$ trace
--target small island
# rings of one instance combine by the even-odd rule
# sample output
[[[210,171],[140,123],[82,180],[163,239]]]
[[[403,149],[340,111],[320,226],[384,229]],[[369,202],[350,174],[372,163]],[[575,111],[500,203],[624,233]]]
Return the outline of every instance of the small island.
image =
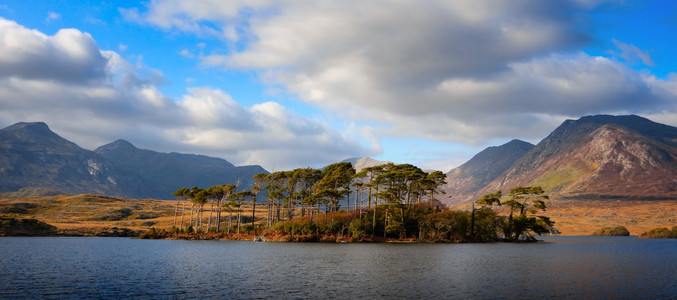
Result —
[[[0,210],[16,220],[38,215],[47,218],[57,228],[41,235],[92,236],[123,236],[150,239],[205,239],[316,242],[400,242],[455,243],[459,242],[536,241],[534,236],[554,232],[552,220],[536,213],[545,210],[548,197],[541,187],[515,187],[504,196],[500,191],[484,196],[467,209],[454,209],[446,207],[436,197],[445,181],[445,175],[438,171],[428,173],[410,164],[396,165],[391,163],[355,171],[350,162],[340,162],[320,170],[309,168],[255,175],[253,187],[245,189],[236,184],[225,184],[204,188],[180,188],[175,192],[176,202],[153,200],[131,200],[115,197],[87,195],[65,196],[51,196],[29,202],[16,202],[0,205]]]
[[[595,236],[629,236],[630,234],[626,227],[622,226],[617,226],[613,227],[605,227],[600,229],[596,231],[591,235]]]
[[[671,229],[665,228],[666,227],[656,228],[647,232],[645,232],[639,235],[640,238],[677,238],[677,226],[673,226]]]

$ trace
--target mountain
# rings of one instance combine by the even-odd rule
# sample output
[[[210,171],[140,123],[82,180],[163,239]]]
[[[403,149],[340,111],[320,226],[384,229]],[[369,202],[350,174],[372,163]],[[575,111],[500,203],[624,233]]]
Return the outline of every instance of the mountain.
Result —
[[[497,178],[512,166],[527,153],[535,147],[533,144],[519,140],[513,140],[503,145],[487,148],[462,165],[448,172],[446,181],[447,183],[443,188],[452,202],[458,199],[462,199],[467,195],[471,195],[478,191]]]
[[[237,167],[225,160],[201,155],[157,152],[151,150],[139,149],[125,140],[118,140],[109,144],[100,147],[94,151],[127,173],[134,173],[148,180],[151,184],[162,192],[157,197],[169,198],[173,192],[182,187],[189,187],[193,186],[206,187],[227,183],[235,183],[240,179],[240,187],[249,188],[253,183],[253,176],[259,173],[268,173],[261,166],[245,166]]]
[[[381,161],[377,160],[367,157],[360,157],[362,158],[354,157],[356,158],[351,158],[341,161],[344,162],[350,162],[353,166],[354,169],[355,167],[356,172],[360,172],[361,170],[365,168],[377,166],[389,163],[391,162],[386,161]]]
[[[68,194],[84,193],[135,198],[148,198],[169,199],[173,198],[172,193],[180,188],[194,186],[207,187],[219,184],[234,183],[241,178],[241,187],[249,187],[252,183],[252,176],[261,172],[267,173],[261,166],[249,166],[237,167],[223,159],[191,154],[165,153],[139,149],[122,139],[92,151],[84,149],[52,132],[45,123],[37,123],[19,123],[0,130],[0,193],[14,192],[25,188],[38,188],[61,191]]]
[[[141,189],[148,183],[142,178],[121,172],[109,163],[106,159],[95,153],[84,149],[52,132],[45,123],[18,123],[0,130],[0,192],[12,192],[27,187],[37,187],[54,189],[72,193],[88,193],[117,195],[127,197],[142,197],[149,196],[152,192]]]
[[[586,199],[590,198],[605,199],[666,199],[677,198],[677,128],[657,123],[635,115],[625,116],[598,115],[583,117],[577,120],[567,120],[504,172],[478,191],[461,195],[459,201],[470,201],[484,194],[500,190],[506,192],[513,187],[523,185],[541,185],[552,197]]]

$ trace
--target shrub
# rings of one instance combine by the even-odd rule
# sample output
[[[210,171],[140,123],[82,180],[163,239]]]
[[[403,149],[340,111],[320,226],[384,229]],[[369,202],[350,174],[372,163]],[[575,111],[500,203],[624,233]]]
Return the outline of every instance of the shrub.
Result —
[[[614,227],[605,227],[601,229],[598,230],[591,235],[595,236],[629,236],[630,234],[628,230],[623,226],[618,226]]]
[[[349,232],[350,236],[358,240],[360,240],[366,237],[368,231],[367,226],[364,226],[367,222],[370,227],[372,222],[368,222],[358,218],[351,220],[349,227]]]
[[[95,220],[104,221],[117,221],[122,220],[128,217],[132,214],[132,210],[130,208],[126,208],[114,209],[111,208],[107,213],[101,216],[95,218]]]
[[[638,237],[645,238],[677,238],[677,226],[673,226],[671,230],[667,228],[663,227],[664,228],[656,228],[648,232],[643,233]]]
[[[136,219],[151,219],[159,217],[160,216],[156,213],[152,212],[139,212],[137,215]]]
[[[14,203],[7,206],[0,207],[0,213],[19,214],[27,214],[28,210],[38,207],[34,204],[28,203]]]

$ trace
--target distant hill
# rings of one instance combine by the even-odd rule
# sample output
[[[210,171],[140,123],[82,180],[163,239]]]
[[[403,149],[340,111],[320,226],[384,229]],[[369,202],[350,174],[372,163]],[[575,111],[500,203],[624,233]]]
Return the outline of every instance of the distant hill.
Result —
[[[552,196],[563,198],[586,199],[672,199],[677,198],[677,128],[653,122],[638,116],[619,116],[600,115],[583,117],[577,120],[567,120],[526,154],[481,189],[474,191],[461,183],[454,190],[464,190],[468,192],[458,194],[455,203],[471,201],[484,194],[500,190],[507,192],[510,188],[521,185],[540,185]],[[471,171],[483,176],[488,174],[477,169]]]
[[[198,155],[173,153],[161,153],[149,150],[138,149],[128,142],[120,140],[91,151],[84,149],[52,132],[45,123],[36,123],[19,123],[0,130],[0,193],[13,192],[28,188],[36,188],[62,191],[70,194],[85,193],[133,198],[148,198],[169,199],[173,198],[172,194],[177,188],[195,186],[206,187],[218,184],[234,183],[240,178],[242,187],[251,185],[253,175],[262,172],[267,173],[261,166],[237,167],[222,159]]]
[[[161,191],[164,198],[170,198],[172,193],[182,187],[189,187],[193,186],[206,187],[227,183],[236,183],[240,180],[240,187],[249,188],[253,183],[252,177],[259,173],[269,173],[260,166],[245,166],[237,167],[223,159],[200,155],[173,153],[164,153],[141,149],[124,140],[118,140],[112,143],[100,147],[94,151],[104,157],[113,164],[127,173],[134,173],[149,181],[152,185]]]
[[[389,163],[391,162],[386,161],[381,161],[377,160],[367,157],[360,157],[362,158],[354,157],[356,158],[351,158],[341,161],[344,162],[350,162],[353,166],[354,169],[355,167],[356,172],[360,172],[361,170],[365,168],[372,167]]]
[[[462,165],[448,172],[446,182],[448,183],[443,187],[446,193],[445,197],[449,197],[452,201],[472,195],[500,176],[526,154],[535,147],[533,144],[519,140],[513,140],[503,145],[487,148]]]
[[[103,157],[91,151],[86,150],[52,132],[45,123],[19,123],[0,130],[0,192],[12,192],[28,187],[50,188],[70,193],[87,193],[111,195],[117,195],[125,197],[147,197],[158,191],[146,188],[148,183],[141,177],[131,174],[125,174],[113,166]]]

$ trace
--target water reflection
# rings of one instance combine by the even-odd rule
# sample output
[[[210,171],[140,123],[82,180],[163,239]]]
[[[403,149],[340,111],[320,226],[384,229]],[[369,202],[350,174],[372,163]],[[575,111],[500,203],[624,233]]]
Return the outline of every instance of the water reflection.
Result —
[[[207,241],[156,241],[107,238],[0,238],[0,277],[0,297],[25,298],[45,297],[66,298],[124,298],[128,297],[179,298],[227,297],[232,298],[491,298],[501,299],[557,297],[572,298],[668,298],[677,296],[677,286],[673,280],[677,263],[674,257],[677,241],[624,238],[548,238],[546,242],[533,244],[308,244]]]

